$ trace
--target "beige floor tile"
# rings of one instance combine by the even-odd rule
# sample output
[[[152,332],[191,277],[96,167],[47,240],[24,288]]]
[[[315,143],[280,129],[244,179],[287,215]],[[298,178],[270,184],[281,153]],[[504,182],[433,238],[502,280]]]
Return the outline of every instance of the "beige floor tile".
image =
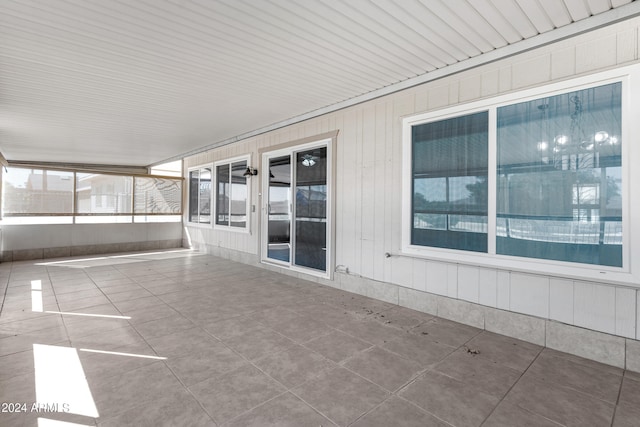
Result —
[[[194,385],[208,379],[218,377],[248,364],[247,361],[229,348],[224,347],[202,352],[195,352],[177,357],[168,357],[166,363],[179,379],[187,386]]]
[[[464,344],[482,332],[480,329],[439,318],[435,318],[422,324],[415,328],[411,329],[411,333],[419,334],[427,339],[454,347],[458,347]]]
[[[305,343],[306,347],[310,348],[326,357],[334,362],[339,363],[352,356],[360,352],[372,347],[371,343],[366,342],[337,330],[335,330],[326,335],[321,336]]]
[[[333,423],[296,397],[289,393],[285,393],[234,419],[224,426],[231,427],[308,427],[330,426],[334,425]]]
[[[456,348],[442,343],[432,341],[421,335],[406,333],[390,340],[382,345],[383,348],[393,352],[418,363],[425,367],[431,365],[440,361],[453,352]]]
[[[169,316],[142,323],[136,323],[134,326],[138,333],[143,336],[147,340],[171,334],[193,328],[194,326],[193,322],[180,314],[176,313]]]
[[[469,349],[479,351],[478,356],[511,368],[521,372],[525,371],[542,350],[542,347],[531,343],[485,331],[468,341],[466,345]]]
[[[294,342],[280,334],[266,327],[263,327],[250,330],[240,335],[236,335],[222,341],[231,348],[250,360],[255,360],[269,354],[281,351],[295,344]]]
[[[218,340],[200,328],[193,327],[193,328],[181,330],[177,332],[159,337],[146,340],[157,353],[165,357],[176,357],[191,353],[210,351],[217,351],[226,347]]]
[[[615,405],[555,383],[536,380],[534,376],[524,375],[505,398],[505,402],[518,406],[526,410],[545,417],[568,427],[578,427],[611,425]]]
[[[573,360],[558,356],[556,352],[543,351],[541,355],[535,360],[526,373],[539,381],[553,382],[558,384],[615,404],[618,398],[622,381],[622,371],[616,372],[610,370],[608,366],[593,362],[587,363],[579,363]],[[640,404],[640,398],[637,403]]]
[[[483,427],[560,427],[559,424],[542,416],[528,411],[518,406],[504,402],[502,401],[483,425]]]
[[[220,377],[209,379],[189,387],[195,397],[218,424],[228,421],[257,406],[277,396],[285,391],[283,387],[253,366],[245,365]]]
[[[347,361],[343,366],[374,383],[392,392],[406,384],[423,370],[423,367],[418,363],[402,357],[378,347],[373,348],[357,354]]]
[[[281,334],[299,343],[304,343],[316,338],[327,334],[333,331],[334,329],[322,322],[306,316],[296,316],[295,318],[271,324],[270,327]]]
[[[400,396],[410,401],[439,418],[457,427],[479,426],[488,417],[499,402],[498,398],[489,395],[465,383],[435,372],[428,372],[399,392]]]
[[[158,361],[149,365],[96,381],[89,378],[89,385],[99,413],[101,417],[107,419],[121,414],[136,407],[165,398],[169,398],[184,388],[163,362]]]
[[[506,366],[478,357],[479,355],[471,353],[466,348],[461,348],[433,367],[433,370],[467,384],[485,393],[498,398],[502,398],[522,375],[519,371],[514,370]]]
[[[446,423],[403,399],[393,396],[384,402],[379,406],[352,424],[353,427],[387,427],[391,426],[400,427],[450,427],[450,424]]]
[[[97,426],[104,427],[143,426],[200,427],[216,427],[215,423],[192,396],[185,391],[181,391],[132,408],[112,418],[106,420],[102,416]]]
[[[283,351],[271,354],[254,361],[254,364],[264,372],[288,388],[292,388],[316,377],[325,371],[334,368],[335,364],[322,356],[310,350],[298,345],[293,345]]]
[[[390,395],[380,387],[345,369],[340,367],[321,374],[318,378],[312,380],[292,390],[292,392],[322,414],[340,426],[348,425],[370,410],[374,408]]]

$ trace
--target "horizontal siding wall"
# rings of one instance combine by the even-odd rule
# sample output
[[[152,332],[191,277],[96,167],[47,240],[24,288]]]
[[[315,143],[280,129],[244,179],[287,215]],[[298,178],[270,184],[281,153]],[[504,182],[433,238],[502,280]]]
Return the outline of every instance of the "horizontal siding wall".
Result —
[[[185,169],[249,153],[252,165],[259,168],[258,152],[269,147],[328,132],[338,130],[336,170],[336,265],[351,275],[477,304],[551,320],[629,338],[640,338],[640,296],[636,290],[606,283],[585,282],[542,274],[533,274],[401,256],[402,154],[401,117],[434,110],[638,62],[638,33],[640,19],[634,19],[487,65],[249,139],[185,159]],[[257,211],[251,215],[251,234],[215,230],[210,227],[187,226],[192,245],[207,248],[223,248],[257,255],[259,246],[259,179],[251,179],[251,197]],[[632,163],[639,162],[637,149]]]

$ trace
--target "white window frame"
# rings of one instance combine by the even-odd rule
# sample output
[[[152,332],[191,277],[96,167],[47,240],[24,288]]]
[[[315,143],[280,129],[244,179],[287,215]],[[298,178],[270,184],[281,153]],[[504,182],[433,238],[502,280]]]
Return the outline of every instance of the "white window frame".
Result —
[[[269,174],[262,174],[261,184],[262,192],[262,222],[260,252],[261,263],[282,267],[288,270],[331,280],[333,276],[335,260],[335,241],[334,218],[335,212],[334,199],[334,168],[333,163],[334,137],[322,137],[317,139],[309,138],[311,142],[299,143],[295,142],[287,145],[286,147],[262,152],[262,159],[261,166],[263,171],[269,171],[269,159],[274,157],[290,155],[293,159],[295,153],[314,148],[327,147],[327,153],[327,233],[326,242],[327,254],[326,271],[321,271],[293,264],[291,257],[289,262],[278,261],[267,257],[268,251],[268,226],[264,225],[268,223],[268,198]],[[294,214],[292,211],[292,219]]]
[[[245,233],[250,233],[251,215],[251,195],[252,179],[258,179],[251,176],[247,177],[246,182],[247,189],[246,212],[246,221],[244,227],[239,227],[228,225],[217,224],[217,216],[218,200],[217,196],[218,182],[217,166],[229,165],[230,171],[232,164],[237,162],[246,161],[248,167],[252,166],[251,163],[251,154],[239,156],[214,162],[212,172],[213,176],[212,183],[212,196],[213,200],[212,213],[212,219],[211,223],[216,230],[221,230]]]
[[[640,226],[634,226],[631,219],[640,217],[640,197],[631,197],[630,182],[640,182],[640,168],[631,169],[631,165],[640,161],[640,147],[633,147],[634,143],[640,136],[640,120],[634,119],[640,116],[640,97],[631,98],[632,90],[640,88],[640,65],[633,65],[551,84],[444,109],[410,116],[402,119],[402,144],[403,148],[402,171],[402,226],[401,253],[408,256],[468,264],[483,267],[491,267],[513,271],[519,271],[587,280],[593,280],[640,286],[640,263],[631,266],[631,259],[640,260],[640,245],[631,246],[631,242],[640,242]],[[615,267],[503,255],[496,254],[497,180],[497,111],[499,107],[615,82],[622,82],[622,177],[623,267]],[[487,253],[411,245],[412,203],[412,126],[475,113],[480,111],[489,111],[488,192],[488,248]]]
[[[195,166],[188,168],[186,178],[187,184],[187,204],[186,202],[187,208],[185,212],[186,214],[186,222],[191,226],[202,228],[212,228],[213,210],[210,214],[211,219],[209,223],[192,222],[190,216],[191,209],[190,202],[191,202],[190,198],[192,187],[190,176],[191,172],[197,170],[199,171],[205,168],[211,168],[212,179],[211,181],[212,183],[210,191],[210,201],[213,197],[213,181],[214,183],[213,175],[214,171],[213,164],[209,163]],[[200,197],[198,197],[198,217],[200,214]],[[212,211],[213,206],[209,207]],[[198,189],[198,196],[199,194],[199,187]]]

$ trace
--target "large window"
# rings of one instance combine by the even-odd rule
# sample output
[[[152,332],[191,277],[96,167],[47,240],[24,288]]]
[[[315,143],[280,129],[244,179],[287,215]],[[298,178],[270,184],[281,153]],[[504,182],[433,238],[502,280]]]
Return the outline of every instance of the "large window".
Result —
[[[41,222],[58,223],[69,223],[73,222],[74,204],[74,172],[58,171],[30,168],[18,168],[10,167],[2,174],[3,186],[2,208],[4,223],[37,223]]]
[[[216,215],[215,224],[217,225],[241,228],[246,228],[248,223],[247,219],[248,207],[248,192],[247,179],[244,175],[247,169],[248,163],[247,159],[222,163],[217,163],[215,167],[216,173]]]
[[[100,174],[76,173],[76,212],[81,215],[75,220],[80,223],[105,222],[105,218],[109,218],[114,222],[129,222],[132,214],[132,208],[133,176],[125,176]]]
[[[212,177],[211,168],[207,167],[189,170],[189,222],[210,224],[211,212],[211,179]]]
[[[63,223],[94,223],[171,222],[180,221],[182,210],[181,206],[182,178],[152,177],[111,173],[89,173],[85,172],[36,168],[8,167],[2,175],[3,186],[2,211],[4,224]]]
[[[463,250],[488,259],[485,254],[617,268],[625,267],[625,235],[628,231],[624,217],[626,199],[625,195],[623,125],[623,97],[625,81],[615,80],[610,83],[580,87],[568,90],[557,89],[545,96],[531,94],[519,102],[500,100],[478,102],[461,114],[459,109],[432,115],[426,114],[404,120],[405,150],[405,168],[411,168],[404,181],[404,250],[422,253],[428,248]],[[449,254],[432,251],[428,253],[455,259],[461,252]],[[492,265],[500,265],[499,256]]]
[[[427,123],[412,127],[412,167],[412,208],[413,213],[411,243],[416,245],[487,252],[487,184],[488,116],[485,111],[475,114]]]
[[[497,216],[497,253],[501,254],[622,267],[622,165],[621,82],[505,106],[497,109],[497,144],[498,166]]]

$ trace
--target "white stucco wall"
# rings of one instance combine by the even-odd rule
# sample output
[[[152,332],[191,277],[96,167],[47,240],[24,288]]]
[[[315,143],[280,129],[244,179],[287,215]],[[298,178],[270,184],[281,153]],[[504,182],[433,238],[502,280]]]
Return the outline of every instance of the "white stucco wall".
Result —
[[[0,229],[1,242],[2,246],[1,251],[5,253],[10,252],[21,254],[23,259],[36,258],[35,252],[30,256],[29,251],[49,249],[50,255],[61,256],[78,253],[97,253],[104,252],[101,248],[111,251],[146,249],[145,242],[157,242],[158,247],[162,246],[161,242],[180,242],[182,238],[182,223],[140,223],[138,224],[44,224],[22,225],[2,225]],[[70,248],[83,248],[84,252],[74,252]]]

